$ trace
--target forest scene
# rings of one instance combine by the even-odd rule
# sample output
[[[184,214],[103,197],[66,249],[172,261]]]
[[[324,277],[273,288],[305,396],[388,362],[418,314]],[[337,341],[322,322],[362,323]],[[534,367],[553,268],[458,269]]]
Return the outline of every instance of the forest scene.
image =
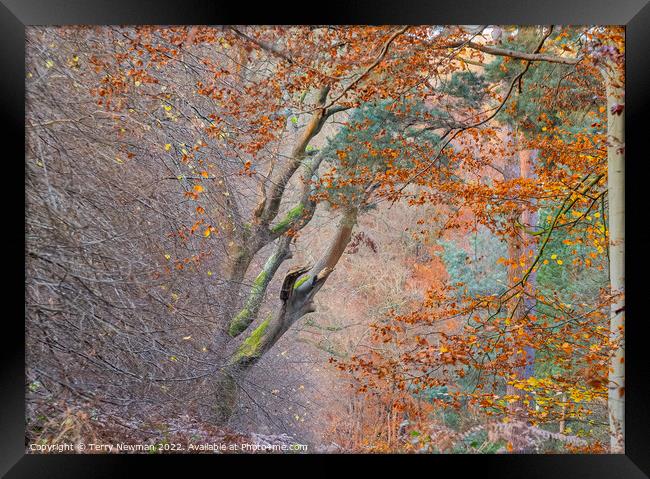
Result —
[[[433,454],[624,453],[624,284],[625,32],[618,26],[423,25],[315,26],[84,26],[26,28],[25,288],[26,380],[25,446],[28,453],[429,453]]]

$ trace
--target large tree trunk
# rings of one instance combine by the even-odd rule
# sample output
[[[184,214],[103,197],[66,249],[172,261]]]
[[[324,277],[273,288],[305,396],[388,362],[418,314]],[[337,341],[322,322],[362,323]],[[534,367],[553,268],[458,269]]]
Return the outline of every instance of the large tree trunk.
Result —
[[[296,206],[288,211],[284,217],[268,230],[263,226],[255,230],[259,236],[262,231],[266,231],[264,238],[274,238],[277,234],[278,238],[276,246],[273,252],[267,259],[262,269],[253,282],[243,307],[236,314],[232,314],[228,329],[228,335],[235,337],[242,333],[257,319],[257,315],[262,304],[266,290],[272,279],[283,262],[291,257],[290,248],[292,237],[285,233],[290,229],[297,231],[306,225],[312,218],[316,208],[316,203],[311,199],[313,188],[309,181],[316,173],[323,158],[322,156],[317,156],[310,161],[306,162],[304,170],[306,180],[300,200]],[[258,241],[259,244],[265,244],[265,241]]]
[[[609,211],[609,268],[611,292],[615,298],[611,305],[610,322],[610,338],[618,345],[610,362],[609,379],[608,409],[610,426],[611,453],[624,453],[625,378],[624,349],[624,280],[625,276],[624,259],[625,226],[624,149],[625,145],[624,130],[624,113],[621,107],[624,103],[624,89],[617,77],[611,78],[612,73],[605,73],[608,114],[607,140],[608,144],[608,189]]]
[[[310,198],[313,192],[310,180],[317,172],[323,157],[319,155],[308,160],[307,147],[313,138],[319,133],[327,118],[341,109],[331,109],[326,111],[323,107],[329,91],[327,86],[317,92],[317,107],[306,126],[300,134],[291,152],[291,160],[270,179],[262,180],[260,184],[260,202],[252,213],[249,222],[245,222],[235,204],[227,202],[226,207],[234,207],[234,218],[229,214],[225,220],[228,234],[227,258],[224,270],[224,278],[227,283],[227,292],[224,296],[222,308],[224,321],[220,332],[215,337],[217,349],[223,349],[227,336],[221,333],[225,332],[233,338],[244,332],[255,321],[267,287],[280,265],[289,255],[289,246],[290,238],[284,236],[289,230],[298,231],[311,220],[317,204]],[[277,217],[287,184],[294,174],[303,165],[306,180],[302,194],[297,204],[286,213],[284,217],[272,224]],[[261,249],[278,238],[276,249],[255,279],[246,296],[243,306],[240,300],[244,281],[255,256]],[[227,181],[223,180],[224,189],[228,188]],[[228,198],[233,194],[228,190]],[[272,167],[268,176],[274,171]]]
[[[524,245],[523,252],[529,259],[537,257],[537,243],[536,238],[527,231],[536,228],[538,220],[538,215],[537,210],[525,209],[522,214],[521,222],[525,229],[522,233]],[[528,276],[525,287],[527,293],[524,297],[523,302],[523,314],[530,316],[536,316],[536,302],[537,274],[534,269]],[[523,150],[519,152],[520,160],[520,174],[521,178],[534,178],[534,162],[539,154],[538,150]],[[527,346],[523,349],[526,355],[526,364],[521,370],[519,375],[521,379],[526,379],[534,375],[535,350],[532,346]]]
[[[274,316],[270,315],[246,336],[218,374],[215,411],[217,423],[226,424],[235,411],[238,396],[239,384],[246,376],[251,367],[257,363],[269,349],[271,349],[290,327],[303,316],[316,310],[314,299],[316,294],[324,284],[340,259],[351,238],[352,232],[357,220],[357,208],[348,208],[344,213],[327,250],[317,264],[310,268],[297,268],[287,273],[280,294],[282,305],[278,313]]]
[[[306,225],[313,216],[317,204],[310,198],[313,192],[310,180],[317,172],[323,157],[319,155],[308,160],[307,147],[312,139],[319,133],[327,118],[342,109],[334,108],[327,110],[323,107],[329,91],[329,87],[323,87],[317,94],[317,108],[292,149],[290,161],[275,174],[268,189],[265,182],[260,185],[261,201],[253,212],[251,220],[229,245],[229,263],[226,269],[226,278],[230,283],[230,293],[225,306],[227,321],[225,328],[229,336],[236,337],[244,334],[256,319],[269,284],[283,262],[291,256],[289,248],[291,236],[287,234],[290,230],[297,231]],[[281,336],[293,322],[306,313],[295,306],[295,301],[299,295],[293,295],[294,301],[290,304],[285,303],[281,312],[275,320],[268,318],[255,329],[247,334],[235,352],[216,375],[216,415],[218,423],[227,423],[236,406],[239,387],[237,381]],[[298,203],[286,213],[284,217],[272,224],[277,217],[287,184],[294,174],[303,165],[306,180],[303,191]],[[277,239],[276,247],[265,263],[262,270],[255,278],[242,308],[239,301],[241,286],[254,257],[263,247]],[[329,272],[321,277],[320,283],[313,283],[317,287],[310,293],[312,297],[326,279]],[[345,246],[349,241],[349,236],[345,241]]]
[[[537,251],[537,244],[534,236],[527,231],[537,226],[537,212],[525,208],[521,213],[517,213],[509,220],[522,226],[517,229],[517,235],[508,240],[508,253],[510,260],[517,264],[516,268],[508,268],[508,284],[514,284],[521,280],[528,269],[531,258],[535,258]],[[508,180],[532,178],[534,174],[534,162],[538,154],[537,150],[517,150],[510,163],[504,170],[504,179]],[[522,299],[513,305],[513,309],[510,313],[514,323],[521,322],[526,316],[535,315],[536,301],[535,297],[536,287],[536,272],[532,271],[528,276],[523,287],[526,292]],[[515,368],[514,372],[519,380],[526,379],[534,375],[535,348],[528,346],[523,348],[525,357],[521,359],[518,355],[515,362],[519,363],[520,359],[525,360],[525,364]],[[523,399],[510,404],[510,412],[514,415],[521,415],[520,419],[525,419],[527,415]],[[522,396],[522,392],[509,384],[506,388],[506,394]],[[514,143],[518,145],[518,138],[515,138]]]

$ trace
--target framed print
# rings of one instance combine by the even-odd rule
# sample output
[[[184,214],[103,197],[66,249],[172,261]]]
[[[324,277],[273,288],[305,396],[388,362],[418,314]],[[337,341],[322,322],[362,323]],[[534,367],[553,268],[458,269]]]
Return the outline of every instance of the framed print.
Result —
[[[18,2],[2,0],[2,95],[6,140],[18,153],[7,156],[6,186],[7,234],[21,237],[7,246],[4,259],[24,282],[9,280],[3,353],[2,473],[15,477],[113,476],[144,460],[150,469],[178,461],[306,461],[414,461],[503,477],[648,477],[648,378],[643,309],[646,250],[644,176],[650,7],[642,0],[630,0],[614,7],[605,2],[560,2],[462,1],[440,6],[421,2],[335,2],[316,15],[295,6],[243,8],[213,2]]]

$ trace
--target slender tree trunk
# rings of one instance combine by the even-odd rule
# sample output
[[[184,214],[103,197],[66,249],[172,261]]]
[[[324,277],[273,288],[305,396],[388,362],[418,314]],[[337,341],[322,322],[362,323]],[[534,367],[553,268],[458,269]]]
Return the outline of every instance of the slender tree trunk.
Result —
[[[566,393],[562,393],[562,412],[560,418],[560,426],[559,430],[560,434],[564,434],[564,431],[566,427]]]
[[[609,212],[609,267],[611,291],[615,298],[611,306],[610,319],[610,338],[618,345],[611,359],[609,375],[608,413],[609,411],[611,453],[624,453],[625,415],[625,387],[624,318],[624,286],[625,270],[624,265],[625,253],[624,249],[625,233],[625,196],[624,179],[625,163],[624,112],[616,107],[624,105],[624,89],[617,78],[612,78],[606,72],[605,77],[607,95],[608,123],[607,133],[608,149],[608,190]]]

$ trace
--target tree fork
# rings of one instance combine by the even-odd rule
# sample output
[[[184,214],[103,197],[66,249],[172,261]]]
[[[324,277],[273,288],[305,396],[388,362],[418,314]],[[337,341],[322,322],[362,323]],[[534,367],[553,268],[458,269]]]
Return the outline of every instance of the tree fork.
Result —
[[[229,326],[228,332],[230,336],[235,337],[242,333],[253,323],[256,318],[264,298],[264,295],[269,284],[280,266],[286,259],[291,257],[289,248],[291,237],[285,236],[281,236],[273,252],[268,258],[262,270],[255,279],[244,306],[232,320]]]
[[[295,322],[305,315],[315,311],[314,297],[327,280],[341,257],[351,238],[353,228],[356,224],[358,211],[356,207],[347,209],[341,219],[337,230],[327,250],[319,262],[311,268],[304,266],[292,269],[286,274],[281,291],[282,306],[275,316],[270,315],[246,336],[218,373],[215,410],[216,420],[221,424],[227,423],[235,410],[239,387],[237,380],[245,377],[250,368],[258,362],[277,342]],[[301,276],[308,273],[308,279],[299,282]]]

